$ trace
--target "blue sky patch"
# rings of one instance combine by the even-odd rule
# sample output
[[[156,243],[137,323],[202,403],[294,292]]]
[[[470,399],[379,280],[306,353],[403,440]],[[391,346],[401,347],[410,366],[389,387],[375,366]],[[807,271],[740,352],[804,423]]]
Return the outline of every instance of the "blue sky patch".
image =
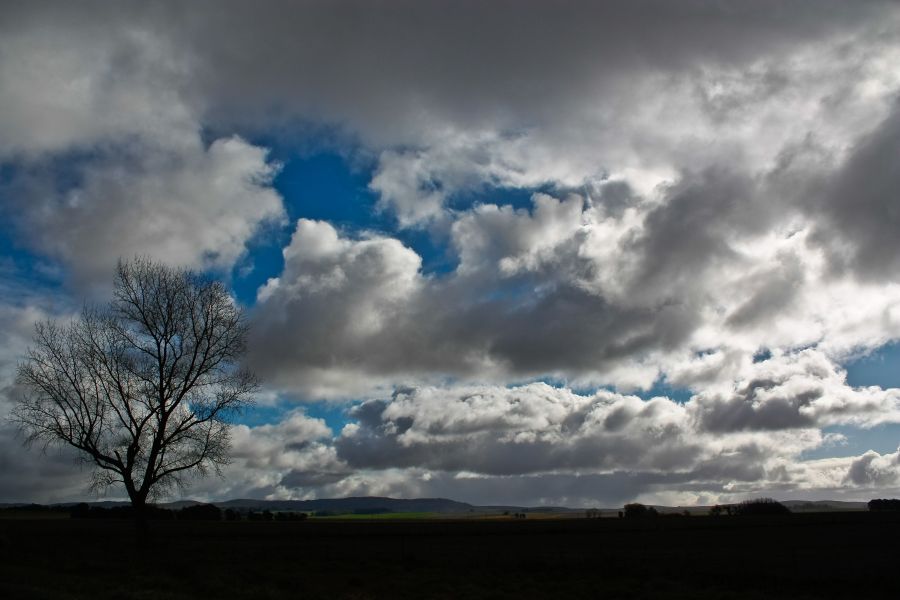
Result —
[[[845,443],[831,444],[826,444],[820,447],[803,453],[800,457],[805,460],[840,457],[858,456],[870,450],[883,454],[895,452],[900,444],[900,424],[883,424],[868,429],[850,426],[831,426],[822,428],[822,434],[840,434],[846,437]]]
[[[884,388],[900,388],[900,342],[895,341],[879,348],[867,355],[847,363],[843,365],[847,372],[847,383],[854,387],[875,385]]]

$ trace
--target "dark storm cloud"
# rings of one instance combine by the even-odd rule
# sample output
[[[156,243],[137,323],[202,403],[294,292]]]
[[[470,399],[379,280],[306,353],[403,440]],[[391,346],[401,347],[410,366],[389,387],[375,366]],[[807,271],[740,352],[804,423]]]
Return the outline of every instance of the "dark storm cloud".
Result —
[[[642,495],[662,491],[671,492],[701,488],[715,493],[722,490],[721,484],[714,482],[705,482],[698,486],[687,473],[650,473],[621,471],[607,474],[549,474],[517,477],[459,478],[448,474],[440,473],[423,481],[415,481],[392,488],[400,495],[413,495],[425,497],[455,497],[474,504],[487,505],[546,506],[551,505],[575,507],[618,507]]]
[[[220,106],[238,103],[237,109],[266,107],[290,113],[298,108],[392,138],[405,128],[420,113],[469,127],[521,127],[521,116],[538,120],[577,107],[616,77],[626,77],[635,70],[691,70],[702,64],[741,63],[864,21],[884,8],[884,3],[804,2],[671,2],[647,0],[636,2],[444,2],[393,2],[387,5],[358,2],[275,2],[260,7],[237,2],[193,5],[190,13],[160,24],[198,60],[196,87],[208,98],[220,98]]]
[[[658,0],[610,2],[419,2],[408,0],[386,4],[356,1],[271,1],[259,6],[235,1],[119,3],[4,2],[6,30],[46,32],[58,49],[97,60],[95,84],[116,86],[115,79],[137,73],[145,83],[204,115],[204,122],[221,124],[277,118],[324,119],[372,139],[409,144],[413,130],[435,119],[475,130],[485,126],[507,130],[554,120],[561,113],[583,110],[610,86],[625,85],[634,72],[687,72],[704,65],[742,64],[876,19],[890,3],[878,2],[727,2],[698,1],[674,3]],[[28,146],[28,139],[52,143],[52,135],[14,125],[27,108],[7,105],[8,124],[16,134],[7,144]],[[105,40],[124,40],[113,53],[94,52]],[[172,51],[154,56],[157,43]]]
[[[900,170],[897,158],[900,154],[900,102],[896,102],[892,113],[870,133],[861,139],[850,151],[849,157],[841,169],[826,178],[825,189],[809,201],[809,209],[819,221],[813,240],[824,247],[835,271],[849,273],[867,280],[882,281],[900,281]]]
[[[749,388],[734,396],[719,401],[713,406],[707,406],[702,418],[702,426],[709,431],[718,432],[746,429],[789,429],[815,426],[816,422],[812,414],[804,414],[804,410],[813,401],[821,397],[822,390],[813,388],[790,396],[772,396],[764,402],[757,402],[754,395],[757,388]]]
[[[89,469],[82,469],[81,457],[75,452],[65,448],[51,447],[44,450],[39,446],[34,446],[27,452],[23,447],[23,436],[5,421],[0,421],[0,502],[55,502],[70,501],[80,498],[87,498],[92,495],[89,489]]]
[[[717,168],[698,174],[686,174],[668,190],[661,206],[648,213],[643,230],[630,250],[640,256],[641,266],[635,289],[638,295],[649,287],[652,297],[659,297],[661,288],[673,296],[690,298],[692,290],[700,288],[706,271],[736,258],[731,242],[738,238],[757,233],[771,223],[773,215],[771,207],[759,193],[756,185],[747,175],[724,168]]]

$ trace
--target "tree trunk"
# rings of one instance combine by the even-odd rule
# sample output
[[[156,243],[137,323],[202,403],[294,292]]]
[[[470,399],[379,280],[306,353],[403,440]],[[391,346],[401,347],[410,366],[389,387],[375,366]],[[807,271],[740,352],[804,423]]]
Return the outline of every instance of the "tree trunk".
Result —
[[[138,494],[134,494],[131,498],[134,520],[136,531],[136,543],[139,549],[146,548],[149,541],[149,516],[146,502],[146,498]]]

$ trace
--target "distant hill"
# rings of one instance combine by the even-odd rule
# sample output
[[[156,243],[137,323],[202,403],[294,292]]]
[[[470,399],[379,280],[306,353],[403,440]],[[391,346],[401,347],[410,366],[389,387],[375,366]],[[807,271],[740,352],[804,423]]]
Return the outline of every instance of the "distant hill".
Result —
[[[159,504],[160,507],[169,509],[174,510],[178,510],[183,508],[207,503],[191,500],[179,500],[174,502],[163,503]]]
[[[270,500],[239,499],[213,503],[222,508],[284,511],[327,511],[337,513],[370,512],[427,512],[456,514],[477,511],[478,507],[470,504],[442,498],[401,499],[385,497],[352,497],[344,498],[305,500]]]
[[[431,513],[457,515],[468,513],[495,514],[519,512],[534,513],[580,513],[587,509],[555,506],[475,505],[444,498],[425,498],[407,499],[384,497],[350,497],[307,500],[278,500],[236,499],[212,503],[223,509],[284,511],[303,512],[329,512],[334,514],[369,513]],[[780,502],[794,512],[864,511],[868,509],[866,502],[854,502],[830,500],[787,500]],[[706,506],[674,507],[664,506],[653,506],[659,513],[682,512],[686,511],[692,514],[706,514],[710,508]],[[176,510],[203,503],[194,500],[184,499],[158,505],[163,508]],[[108,501],[88,502],[92,506],[107,508],[130,505],[127,501]],[[12,509],[17,507],[40,506],[26,503],[0,503],[0,509]],[[54,504],[47,508],[67,509],[78,503],[72,502]],[[621,507],[611,508],[600,508],[601,513],[615,515]]]
[[[868,510],[867,502],[836,501],[830,500],[813,501],[795,500],[790,500],[780,502],[794,512],[820,512],[851,511]]]

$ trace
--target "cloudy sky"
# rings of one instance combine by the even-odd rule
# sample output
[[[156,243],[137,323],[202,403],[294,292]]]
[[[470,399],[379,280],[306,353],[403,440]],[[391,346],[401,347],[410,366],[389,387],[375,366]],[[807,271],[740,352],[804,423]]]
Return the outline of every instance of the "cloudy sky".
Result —
[[[213,274],[227,282],[253,323],[247,362],[266,384],[233,433],[233,462],[222,476],[195,481],[188,495],[198,498],[305,498],[356,495],[441,496],[469,502],[614,506],[630,500],[674,504],[726,502],[751,497],[859,499],[900,495],[900,7],[895,2],[785,1],[460,2],[397,0],[382,2],[1,2],[0,15],[0,414],[16,399],[14,373],[37,320],[70,317],[83,303],[107,300],[116,259],[141,254]],[[27,450],[6,421],[0,427],[0,501],[60,501],[87,497],[88,474],[66,452]]]

